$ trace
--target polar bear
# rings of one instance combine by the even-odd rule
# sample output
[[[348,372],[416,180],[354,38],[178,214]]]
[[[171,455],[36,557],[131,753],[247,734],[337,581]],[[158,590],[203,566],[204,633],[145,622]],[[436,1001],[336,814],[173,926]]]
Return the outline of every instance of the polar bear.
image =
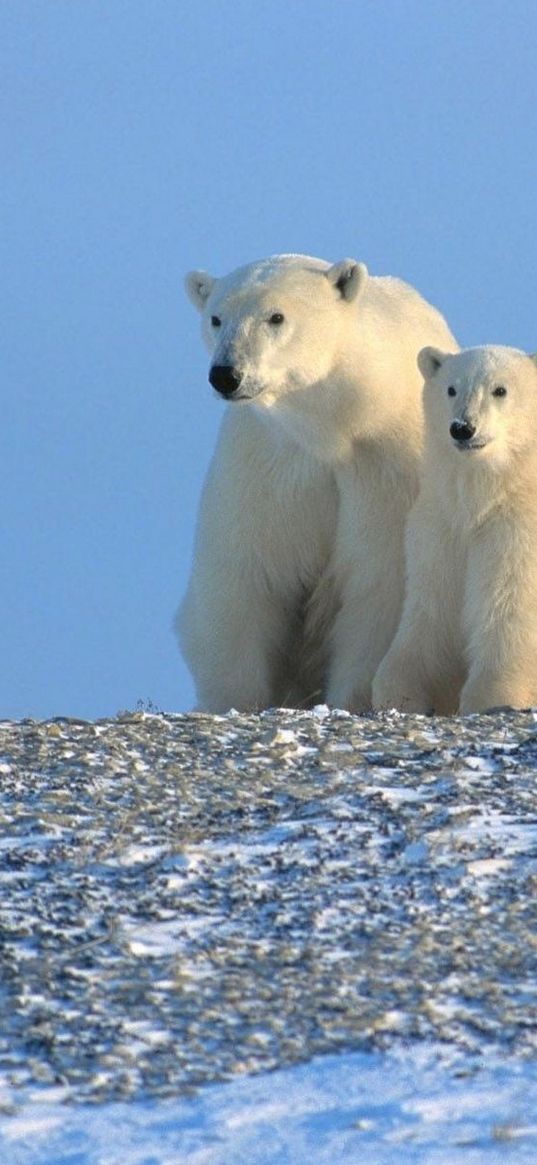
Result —
[[[426,346],[417,359],[424,377],[425,447],[420,493],[409,518],[407,536],[407,592],[399,630],[374,680],[374,707],[395,707],[412,712],[469,713],[501,706],[527,707],[537,701],[537,367],[535,359],[518,350],[497,345],[468,349],[454,355]]]
[[[396,629],[403,598],[405,518],[417,491],[417,470],[422,442],[422,379],[416,364],[417,351],[427,343],[458,350],[444,318],[411,287],[392,277],[370,277],[364,264],[351,259],[332,264],[309,256],[279,255],[246,265],[219,279],[197,270],[186,276],[187,293],[202,316],[202,330],[210,355],[209,381],[228,406],[201,500],[190,582],[176,621],[181,646],[196,682],[200,710],[255,710],[276,705],[307,706],[322,700],[357,712],[370,708],[372,679]]]

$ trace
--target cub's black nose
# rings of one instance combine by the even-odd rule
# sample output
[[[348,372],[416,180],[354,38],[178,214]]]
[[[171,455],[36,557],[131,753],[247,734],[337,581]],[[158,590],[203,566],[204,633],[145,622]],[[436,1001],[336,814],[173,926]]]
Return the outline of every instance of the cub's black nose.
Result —
[[[210,369],[209,376],[209,380],[211,384],[223,397],[228,398],[232,397],[240,385],[241,377],[232,366],[224,365],[215,365]]]
[[[467,441],[472,439],[476,432],[476,428],[467,421],[454,420],[450,427],[450,434],[455,441]]]

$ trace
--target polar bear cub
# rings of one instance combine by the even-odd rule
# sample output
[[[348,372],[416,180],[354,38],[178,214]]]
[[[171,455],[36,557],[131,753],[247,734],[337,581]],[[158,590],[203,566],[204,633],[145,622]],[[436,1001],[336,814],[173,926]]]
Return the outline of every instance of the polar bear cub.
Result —
[[[187,277],[187,292],[201,314],[204,339],[210,353],[209,381],[228,406],[202,496],[189,586],[177,619],[178,638],[197,685],[198,708],[213,711],[258,709],[277,705],[306,706],[321,700],[356,711],[371,707],[371,681],[396,629],[403,599],[405,519],[417,489],[422,438],[421,377],[415,359],[423,344],[437,344],[454,352],[458,348],[443,317],[412,288],[397,279],[369,276],[365,265],[352,259],[333,264],[307,256],[279,255],[247,265],[220,279],[196,270]]]
[[[525,707],[537,702],[537,367],[534,358],[510,347],[490,346],[470,349],[453,356],[427,346],[417,358],[425,379],[424,400],[426,435],[423,473],[419,497],[410,515],[407,536],[407,593],[399,629],[374,681],[374,705],[417,712],[472,713],[502,705]]]

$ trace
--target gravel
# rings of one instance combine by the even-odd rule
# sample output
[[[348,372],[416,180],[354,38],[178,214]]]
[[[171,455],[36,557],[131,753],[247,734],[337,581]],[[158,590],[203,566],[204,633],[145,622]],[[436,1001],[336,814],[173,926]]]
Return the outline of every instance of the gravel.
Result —
[[[299,1063],[319,1054],[389,1048],[427,1039],[459,1048],[470,1065],[478,1066],[487,1052],[515,1058],[533,1058],[537,1049],[537,719],[533,711],[445,719],[395,714],[356,717],[321,706],[308,713],[277,709],[258,715],[164,715],[136,713],[96,722],[65,719],[0,723],[0,1007],[0,1077],[11,1092],[36,1087],[67,1100],[88,1101],[191,1095],[199,1085]]]

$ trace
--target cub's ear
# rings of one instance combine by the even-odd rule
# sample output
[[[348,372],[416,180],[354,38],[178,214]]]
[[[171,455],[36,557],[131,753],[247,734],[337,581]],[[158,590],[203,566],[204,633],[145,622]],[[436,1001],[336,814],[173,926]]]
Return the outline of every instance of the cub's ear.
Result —
[[[425,380],[431,379],[438,371],[444,362],[448,354],[434,347],[428,346],[420,350],[417,356],[417,362],[420,371]]]
[[[345,259],[331,266],[326,272],[326,276],[336,289],[344,300],[348,302],[354,301],[363,290],[368,278],[367,266],[352,259]]]
[[[204,308],[207,300],[216,282],[216,279],[203,270],[196,270],[188,273],[185,278],[185,285],[188,296],[196,308],[201,312]]]

